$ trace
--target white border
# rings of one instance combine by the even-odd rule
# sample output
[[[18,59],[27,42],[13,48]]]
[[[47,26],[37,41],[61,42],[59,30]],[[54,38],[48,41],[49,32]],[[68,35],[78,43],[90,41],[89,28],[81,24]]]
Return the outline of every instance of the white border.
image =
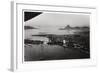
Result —
[[[95,43],[93,42],[95,37],[94,36],[95,32],[95,28],[94,28],[96,24],[96,9],[93,7],[80,7],[74,6],[76,7],[72,6],[65,6],[49,5],[44,5],[36,4],[28,3],[24,3],[12,2],[12,32],[13,30],[12,35],[12,48],[11,52],[12,54],[11,65],[11,69],[14,71],[22,71],[39,69],[49,69],[70,67],[76,66],[75,67],[96,65],[96,52]],[[79,14],[84,13],[89,13],[90,15],[90,29],[91,27],[90,32],[91,30],[90,34],[91,38],[90,37],[91,43],[90,42],[91,53],[90,51],[91,55],[90,53],[91,58],[89,59],[79,59],[69,60],[65,60],[49,61],[45,61],[39,62],[41,61],[37,62],[39,61],[35,62],[37,61],[33,62],[23,62],[22,57],[23,59],[22,55],[23,57],[22,49],[23,45],[22,44],[23,40],[22,39],[22,33],[23,35],[22,30],[23,26],[22,25],[23,22],[22,17],[23,17],[22,12],[23,9],[34,10],[47,10],[54,11],[73,12],[71,13],[75,12]]]

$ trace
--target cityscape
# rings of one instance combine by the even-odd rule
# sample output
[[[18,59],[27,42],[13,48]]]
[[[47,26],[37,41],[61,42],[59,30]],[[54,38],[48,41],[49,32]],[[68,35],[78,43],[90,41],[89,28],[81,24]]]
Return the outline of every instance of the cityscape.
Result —
[[[79,14],[60,13],[56,13],[50,12],[52,13],[44,12],[24,12],[24,20],[25,24],[24,25],[24,60],[27,61],[36,61],[53,60],[59,60],[76,59],[85,59],[90,58],[90,36],[89,15]]]

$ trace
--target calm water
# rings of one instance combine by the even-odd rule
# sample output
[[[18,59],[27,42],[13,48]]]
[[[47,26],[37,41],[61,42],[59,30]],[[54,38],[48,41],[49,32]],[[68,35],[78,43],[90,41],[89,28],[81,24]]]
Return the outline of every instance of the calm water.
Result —
[[[57,28],[51,28],[53,29],[49,28],[42,28],[40,29],[33,29],[25,30],[25,36],[24,34],[25,39],[39,40],[43,40],[43,39],[47,40],[47,38],[46,37],[36,36],[31,36],[33,35],[37,35],[42,33],[51,34],[61,35],[65,35],[74,34],[75,32],[79,32],[81,30],[60,30]]]

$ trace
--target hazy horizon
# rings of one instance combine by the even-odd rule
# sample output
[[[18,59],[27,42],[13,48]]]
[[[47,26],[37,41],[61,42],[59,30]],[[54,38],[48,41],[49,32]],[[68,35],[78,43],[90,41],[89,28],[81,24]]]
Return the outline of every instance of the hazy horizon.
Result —
[[[48,28],[52,27],[50,28],[54,27],[57,28],[64,27],[68,25],[72,26],[70,27],[81,26],[89,26],[90,22],[90,18],[89,15],[85,15],[73,14],[65,13],[67,14],[63,13],[65,14],[51,13],[43,13],[39,15],[34,18],[31,19],[25,22],[25,25],[30,26],[37,27],[46,28],[50,27]]]
[[[40,32],[52,34],[64,35],[64,34],[68,35],[66,34],[73,34],[73,32],[77,31],[75,30],[69,30],[71,31],[63,30],[59,30],[60,28],[64,28],[65,26],[70,25],[71,27],[78,26],[89,26],[89,23],[90,19],[89,15],[85,15],[73,14],[65,13],[67,14],[63,13],[65,14],[51,13],[43,13],[25,22],[25,26],[31,26],[35,28],[39,28],[40,29],[35,29],[27,30],[25,31],[25,35],[26,37],[30,37],[31,35],[35,35],[40,33]]]

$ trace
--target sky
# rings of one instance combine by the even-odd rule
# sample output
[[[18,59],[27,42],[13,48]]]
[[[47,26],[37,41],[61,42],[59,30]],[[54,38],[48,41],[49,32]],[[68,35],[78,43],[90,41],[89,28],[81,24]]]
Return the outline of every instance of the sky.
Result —
[[[58,28],[67,26],[68,25],[73,26],[71,27],[80,26],[89,26],[90,22],[90,16],[87,14],[81,14],[75,13],[77,14],[65,13],[51,13],[43,12],[43,13],[25,22],[25,25],[27,25],[35,27],[42,27],[46,28],[51,27],[58,27]]]

